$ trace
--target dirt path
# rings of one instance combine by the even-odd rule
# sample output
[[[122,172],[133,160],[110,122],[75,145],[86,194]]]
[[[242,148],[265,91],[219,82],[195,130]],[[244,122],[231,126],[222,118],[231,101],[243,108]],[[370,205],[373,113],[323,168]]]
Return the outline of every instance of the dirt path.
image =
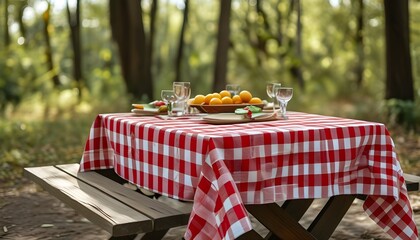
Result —
[[[46,239],[70,239],[85,240],[107,239],[109,234],[97,227],[50,195],[31,182],[24,182],[20,188],[8,189],[0,187],[0,239],[17,239],[21,240]],[[363,211],[360,201],[356,201],[338,227],[331,239],[390,239],[372,220],[371,221]],[[318,201],[308,212],[301,221],[302,225],[307,226],[309,222],[319,210],[323,206],[322,201]],[[167,240],[181,239],[185,228],[176,228],[169,231],[165,238]],[[420,202],[420,196],[411,194],[413,208],[417,209]],[[266,233],[266,229],[256,222],[255,223],[256,230],[261,233]],[[420,218],[419,214],[415,214],[415,218],[419,228],[420,226]]]

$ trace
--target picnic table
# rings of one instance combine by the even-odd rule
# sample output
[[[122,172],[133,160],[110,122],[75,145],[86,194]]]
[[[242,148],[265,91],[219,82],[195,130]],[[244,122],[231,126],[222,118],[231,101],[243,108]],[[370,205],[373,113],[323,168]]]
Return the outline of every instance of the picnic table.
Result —
[[[418,234],[404,181],[403,173],[395,151],[393,142],[384,124],[365,121],[290,111],[288,120],[219,125],[210,124],[196,118],[169,119],[165,120],[152,116],[138,116],[130,113],[99,114],[93,122],[80,165],[81,172],[103,169],[112,169],[122,178],[144,189],[179,200],[192,201],[193,205],[184,239],[234,239],[253,231],[248,211],[265,225],[276,237],[294,236],[300,239],[328,239],[356,196],[364,199],[363,210],[394,239],[417,239]],[[299,225],[298,221],[313,199],[329,198],[329,203],[309,228],[305,229]],[[282,207],[277,202],[285,202]]]

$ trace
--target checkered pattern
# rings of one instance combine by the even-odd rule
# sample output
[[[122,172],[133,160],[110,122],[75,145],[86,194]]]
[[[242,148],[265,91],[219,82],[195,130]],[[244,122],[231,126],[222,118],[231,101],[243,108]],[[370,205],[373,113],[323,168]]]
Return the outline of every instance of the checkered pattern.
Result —
[[[418,234],[407,195],[401,168],[394,149],[394,145],[385,126],[379,123],[293,112],[289,112],[289,120],[285,120],[224,125],[212,125],[196,119],[170,120],[162,120],[155,117],[141,117],[130,114],[101,114],[94,120],[81,163],[81,171],[112,168],[122,177],[144,188],[177,199],[194,201],[185,239],[233,239],[252,228],[244,204],[259,204],[301,198],[327,198],[331,196],[343,194],[364,194],[369,195],[364,204],[364,208],[367,214],[395,239],[417,239]]]

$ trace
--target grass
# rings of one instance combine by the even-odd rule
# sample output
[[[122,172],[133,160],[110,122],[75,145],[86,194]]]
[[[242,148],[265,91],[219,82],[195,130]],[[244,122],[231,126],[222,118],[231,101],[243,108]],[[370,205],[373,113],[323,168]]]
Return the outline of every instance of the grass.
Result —
[[[20,179],[22,175],[23,167],[36,166],[64,163],[79,162],[93,119],[91,115],[79,115],[79,117],[41,121],[20,121],[16,120],[0,122],[0,179],[11,184]]]

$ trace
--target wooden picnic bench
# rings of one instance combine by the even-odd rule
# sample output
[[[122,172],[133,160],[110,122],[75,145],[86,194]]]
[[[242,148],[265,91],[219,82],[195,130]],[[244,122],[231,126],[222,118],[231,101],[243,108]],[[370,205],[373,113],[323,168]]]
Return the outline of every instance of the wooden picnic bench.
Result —
[[[178,201],[181,207],[174,208],[165,203],[156,200],[123,186],[126,181],[116,175],[112,169],[84,172],[79,172],[79,164],[67,164],[62,165],[25,168],[25,176],[41,186],[51,194],[72,208],[92,222],[111,234],[111,239],[134,239],[139,234],[144,234],[141,239],[162,239],[170,228],[187,225],[191,209],[191,203]],[[298,220],[313,202],[305,199],[301,201],[288,201],[279,208],[265,208],[261,205],[247,205],[247,210],[271,230],[266,239],[280,239],[272,234],[286,237],[291,236],[296,236],[296,232],[300,231],[299,226],[292,225],[293,221],[286,220],[280,224],[287,227],[269,226],[277,222],[269,220],[277,215],[276,211],[286,211],[293,219]],[[337,226],[347,210],[338,214],[334,207],[329,206],[327,211],[321,211],[320,215],[330,214],[329,217],[314,221],[309,230],[310,234],[302,239],[328,239],[333,232],[336,226],[326,231],[321,227],[325,219],[337,218]],[[408,191],[420,191],[420,177],[409,174],[404,174]],[[263,239],[253,230],[243,235],[239,239]],[[344,196],[337,196],[330,200],[335,202],[327,203],[342,205]],[[350,198],[346,203],[349,209],[354,198]]]
[[[179,201],[177,210],[165,203],[158,201],[126,187],[122,185],[125,181],[115,174],[112,169],[86,172],[79,172],[79,164],[65,164],[67,165],[46,166],[25,168],[24,174],[28,178],[41,186],[51,194],[72,208],[92,222],[111,234],[111,239],[134,239],[138,234],[145,233],[141,239],[162,239],[170,228],[186,225],[188,222],[192,204]]]
[[[419,191],[420,189],[420,176],[404,173],[404,177],[406,184],[407,190],[408,192]]]

